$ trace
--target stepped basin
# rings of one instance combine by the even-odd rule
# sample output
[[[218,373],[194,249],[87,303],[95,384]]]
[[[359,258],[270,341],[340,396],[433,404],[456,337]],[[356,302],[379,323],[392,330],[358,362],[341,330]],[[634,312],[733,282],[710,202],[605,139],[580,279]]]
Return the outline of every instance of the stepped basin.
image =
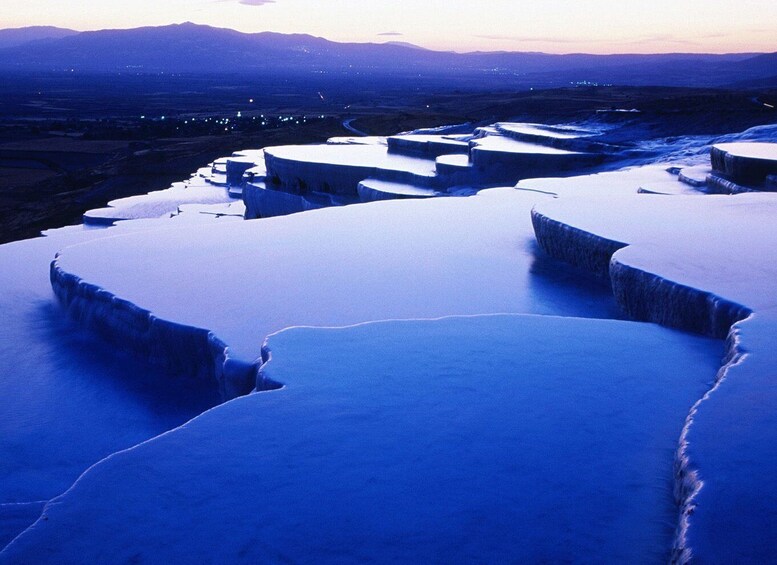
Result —
[[[299,325],[342,325],[388,318],[430,318],[448,315],[508,312],[549,313],[607,317],[613,315],[611,298],[607,289],[589,281],[574,282],[575,292],[566,292],[571,282],[565,267],[558,272],[535,256],[530,211],[536,201],[551,196],[508,189],[491,189],[470,198],[440,198],[387,201],[319,210],[255,222],[232,222],[203,229],[185,227],[153,234],[129,234],[66,249],[56,261],[54,287],[63,286],[60,296],[76,314],[126,348],[137,344],[137,352],[166,350],[155,342],[148,342],[145,327],[125,325],[117,317],[126,301],[162,320],[187,328],[205,328],[229,348],[228,357],[249,364],[258,360],[263,337],[282,328]],[[191,356],[172,342],[168,365]],[[85,295],[74,293],[69,282],[79,278],[89,291]],[[267,197],[293,196],[266,190]]]
[[[702,188],[706,187],[708,175],[713,171],[708,164],[689,167],[685,167],[681,168],[678,174],[678,180],[686,185],[697,188]]]
[[[146,218],[157,218],[177,214],[182,204],[216,204],[228,202],[230,198],[228,191],[221,187],[213,185],[198,177],[181,183],[175,183],[171,188],[160,191],[155,191],[145,195],[134,196],[110,201],[108,207],[90,210],[83,215],[84,224],[103,226],[110,225],[117,221]]]
[[[470,159],[476,175],[482,182],[517,181],[523,178],[553,176],[573,171],[578,172],[583,169],[600,163],[604,159],[600,154],[573,151],[520,141],[496,135],[488,135],[471,142]]]
[[[386,137],[376,136],[361,136],[357,137],[351,136],[346,136],[344,137],[332,137],[327,140],[327,144],[334,145],[378,145],[387,146],[387,142]]]
[[[217,391],[157,370],[148,365],[106,348],[104,342],[69,319],[53,302],[47,266],[59,249],[89,240],[116,235],[131,222],[122,222],[122,228],[86,229],[81,226],[50,231],[46,237],[0,245],[0,307],[3,323],[0,328],[0,399],[0,543],[2,547],[40,516],[41,502],[63,493],[89,466],[117,451],[128,448],[186,422],[219,401]],[[149,220],[158,227],[167,220]]]
[[[486,130],[487,135],[497,134],[519,141],[539,144],[560,149],[565,149],[573,151],[599,153],[614,153],[614,147],[594,139],[602,134],[601,130],[569,125],[551,125],[524,123],[496,123],[492,130]]]
[[[206,182],[214,186],[228,188],[229,184],[227,180],[226,172],[222,172],[216,171],[206,178]]]
[[[647,183],[641,186],[638,192],[644,194],[671,195],[698,195],[705,194],[701,189],[690,186],[677,180],[671,180],[667,181],[651,183]]]
[[[270,217],[283,216],[309,210],[335,205],[330,195],[325,195],[313,193],[309,193],[304,196],[277,190],[268,189],[264,182],[249,182],[243,187],[242,198],[245,205],[245,219],[269,218]]]
[[[560,149],[534,143],[519,141],[511,138],[495,135],[489,135],[472,141],[472,149],[509,154],[528,154],[551,155],[573,155],[578,153],[576,152]]]
[[[669,173],[664,165],[650,165],[567,178],[560,177],[554,178],[535,178],[523,180],[516,184],[517,189],[536,192],[542,194],[571,198],[582,197],[601,197],[629,195],[637,193],[641,186],[668,182],[677,183],[676,176]]]
[[[229,157],[224,157],[218,159],[214,161],[211,168],[211,172],[215,174],[226,174]]]
[[[749,186],[744,186],[733,181],[728,177],[715,172],[712,172],[707,176],[706,181],[708,191],[713,194],[717,194],[730,195],[754,192],[757,190]]]
[[[358,182],[368,178],[430,186],[435,182],[435,161],[391,153],[385,147],[377,145],[315,145],[313,146],[287,146],[266,148],[265,153],[268,182],[278,186],[287,192],[303,194],[309,191],[338,194],[355,197],[357,193]]]
[[[244,149],[237,151],[233,152],[231,156],[233,158],[245,158],[257,162],[261,161],[263,154],[264,149]]]
[[[440,155],[460,153],[467,154],[469,149],[468,142],[451,136],[411,134],[413,135],[392,136],[387,139],[389,150],[394,153],[422,156],[428,158],[436,157]]]
[[[361,202],[368,202],[382,200],[417,198],[427,198],[439,196],[442,194],[432,189],[406,184],[372,179],[368,179],[359,183],[358,188],[358,194]]]
[[[228,158],[226,167],[227,183],[231,186],[238,186],[241,184],[244,173],[250,169],[256,167],[257,163],[256,159],[249,157],[233,157]]]
[[[599,131],[571,126],[559,126],[531,123],[517,123],[501,122],[497,124],[499,130],[507,135],[514,134],[521,136],[543,137],[559,139],[574,139],[599,135]]]
[[[452,178],[455,174],[464,178],[469,178],[468,176],[473,171],[469,159],[469,155],[459,154],[452,154],[450,155],[441,155],[435,159],[437,173],[442,176],[446,176],[448,178]]]
[[[95,465],[67,493],[44,508],[44,517],[5,550],[11,562],[204,562],[301,563],[356,562],[417,563],[519,563],[573,562],[584,556],[594,562],[667,563],[671,546],[675,511],[671,494],[672,453],[688,409],[705,390],[719,363],[721,343],[645,324],[535,316],[483,316],[437,320],[376,323],[341,329],[295,328],[270,337],[266,345],[263,378],[285,385],[283,389],[247,396],[215,408],[176,430]]]
[[[777,494],[773,478],[777,473],[777,389],[774,385],[774,368],[777,364],[777,282],[777,228],[773,220],[777,212],[777,194],[750,193],[731,196],[671,196],[660,198],[647,196],[574,202],[564,199],[539,203],[533,213],[538,242],[549,252],[585,265],[598,265],[609,259],[609,275],[617,299],[629,316],[719,337],[728,335],[728,353],[715,385],[692,409],[678,448],[676,490],[681,507],[674,556],[679,562],[768,562],[777,552],[773,534],[777,529]]]
[[[0,511],[0,544],[9,541],[44,511],[43,519],[0,556],[0,562],[289,561],[363,560],[388,553],[396,561],[574,561],[584,552],[599,562],[769,562],[777,552],[771,534],[777,530],[775,477],[775,312],[773,207],[748,195],[709,199],[731,205],[732,223],[704,197],[639,196],[648,208],[631,210],[616,197],[671,178],[664,165],[580,177],[531,179],[472,197],[387,201],[243,223],[241,202],[178,204],[171,216],[127,220],[107,229],[66,228],[41,239],[0,246],[3,334],[3,456]],[[606,286],[538,250],[529,214],[556,198],[581,211],[592,194],[601,196],[590,218],[626,217],[608,238],[534,214],[537,232],[547,249],[606,277]],[[297,328],[262,341],[266,333],[295,324],[344,325],[376,319],[428,317],[522,311],[571,317],[495,316],[369,324],[342,330]],[[728,338],[723,369],[713,378],[722,342],[647,325],[580,318],[618,317],[610,286],[630,316]],[[706,140],[676,137],[657,143],[663,162],[698,163]],[[79,323],[114,341],[112,347],[74,325],[52,304],[47,272],[60,299]],[[324,206],[353,202],[356,198],[308,191],[304,196],[265,190]],[[141,444],[220,401],[254,389],[262,391],[208,412],[183,427]],[[627,227],[649,218],[657,237],[634,244]],[[209,168],[187,183],[226,182],[226,173]],[[276,475],[262,458],[280,448],[288,453]],[[738,302],[718,278],[749,282]],[[336,409],[296,413],[286,398]],[[757,128],[721,140],[756,138],[770,131]],[[255,175],[244,180],[264,189],[261,162]],[[521,449],[519,430],[538,434]],[[423,480],[424,499],[406,478]],[[469,172],[466,154],[451,163]],[[445,193],[471,194],[468,183]],[[337,458],[355,444],[357,457]],[[676,416],[688,416],[678,435]],[[265,505],[269,492],[283,503]],[[231,156],[256,158],[255,149]],[[111,453],[77,481],[78,474]],[[679,220],[688,230],[668,231]],[[436,160],[438,174],[450,155]],[[399,431],[407,440],[391,446]],[[180,371],[161,372],[152,363]],[[50,271],[45,265],[61,250]]]
[[[711,155],[713,170],[737,184],[759,189],[769,188],[764,184],[768,175],[777,174],[777,143],[749,142],[719,144],[712,147]]]
[[[542,217],[556,225],[564,226],[578,233],[588,233],[605,240],[620,242],[633,248],[628,253],[632,257],[640,247],[652,249],[655,264],[650,270],[668,278],[717,295],[730,301],[750,308],[777,305],[777,299],[763,292],[770,281],[766,273],[774,272],[777,281],[777,249],[768,244],[777,237],[777,229],[769,219],[777,213],[777,195],[751,193],[731,197],[714,195],[702,196],[676,196],[669,198],[655,198],[645,195],[600,198],[588,197],[585,202],[562,198],[538,203],[533,212],[534,217]],[[740,252],[743,248],[760,251],[756,254]],[[574,254],[574,240],[569,239],[570,249]],[[758,276],[747,276],[752,271]],[[661,259],[664,255],[673,259]],[[707,262],[716,268],[707,267]]]
[[[253,167],[246,170],[243,176],[243,182],[249,182],[256,181],[260,182],[264,181],[266,174],[266,168],[263,154],[261,160]]]

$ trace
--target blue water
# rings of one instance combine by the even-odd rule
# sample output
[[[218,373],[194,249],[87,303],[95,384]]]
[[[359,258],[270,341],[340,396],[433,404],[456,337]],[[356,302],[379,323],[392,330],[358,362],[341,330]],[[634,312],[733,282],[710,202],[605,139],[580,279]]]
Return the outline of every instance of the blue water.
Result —
[[[168,375],[109,348],[97,337],[79,328],[58,305],[50,288],[47,272],[49,261],[60,246],[97,235],[93,232],[71,237],[42,238],[0,246],[0,491],[0,545],[14,535],[20,524],[34,520],[39,506],[11,504],[47,500],[65,491],[88,467],[114,452],[127,448],[177,426],[219,402],[218,391],[193,383],[184,377]]]

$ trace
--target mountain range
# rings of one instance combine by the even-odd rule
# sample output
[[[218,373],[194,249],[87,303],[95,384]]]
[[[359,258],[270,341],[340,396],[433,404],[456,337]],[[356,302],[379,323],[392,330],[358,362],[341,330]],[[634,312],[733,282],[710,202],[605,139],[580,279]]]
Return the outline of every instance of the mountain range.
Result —
[[[6,29],[0,30],[0,49],[15,47],[24,45],[32,42],[46,40],[54,40],[78,34],[75,30],[60,28],[49,26],[33,26],[24,28]]]
[[[773,82],[777,73],[777,53],[711,54],[629,54],[607,55],[575,54],[559,55],[534,52],[483,52],[461,53],[428,50],[406,43],[339,43],[305,34],[247,33],[189,23],[165,26],[83,32],[49,27],[0,30],[0,71],[37,72],[57,72],[65,70],[94,73],[136,73],[259,74],[263,73],[392,74],[411,76],[489,77],[511,84],[606,83],[628,85],[700,86],[722,86],[751,82]]]

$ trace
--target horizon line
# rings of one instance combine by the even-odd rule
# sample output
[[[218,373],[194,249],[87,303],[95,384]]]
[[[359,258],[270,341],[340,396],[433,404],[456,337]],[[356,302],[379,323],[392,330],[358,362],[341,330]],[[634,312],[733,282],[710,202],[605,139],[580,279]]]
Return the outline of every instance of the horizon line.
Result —
[[[606,57],[611,56],[643,56],[686,55],[703,56],[750,55],[754,56],[775,53],[776,51],[725,51],[721,52],[707,51],[663,51],[651,52],[617,51],[604,52],[572,51],[559,52],[536,50],[479,50],[461,51],[450,49],[427,47],[413,42],[396,39],[385,41],[349,41],[337,40],[305,32],[280,32],[271,30],[253,31],[244,31],[228,27],[222,27],[204,23],[199,23],[187,20],[163,24],[126,27],[111,27],[88,29],[78,29],[48,24],[38,24],[22,26],[0,28],[0,32],[40,28],[50,28],[73,32],[77,34],[113,31],[130,31],[142,29],[156,29],[189,25],[198,27],[231,32],[247,36],[263,34],[275,34],[285,36],[301,35],[338,44],[365,45],[388,45],[403,46],[441,53],[449,53],[462,55],[481,54],[539,54],[555,56],[570,56],[581,55]],[[378,34],[376,38],[382,35]]]

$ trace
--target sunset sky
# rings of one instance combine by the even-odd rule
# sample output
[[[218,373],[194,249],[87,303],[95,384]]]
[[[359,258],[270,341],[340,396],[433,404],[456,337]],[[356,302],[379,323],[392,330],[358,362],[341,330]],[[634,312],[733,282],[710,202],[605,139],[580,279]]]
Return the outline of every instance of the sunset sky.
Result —
[[[434,49],[464,51],[484,50],[539,51],[556,53],[763,52],[777,52],[777,3],[773,0],[621,0],[617,2],[597,0],[329,0],[126,0],[122,4],[111,0],[3,0],[4,7],[0,12],[0,28],[48,25],[84,30],[161,25],[189,21],[248,32],[269,31],[288,33],[306,33],[338,41],[374,42],[405,41]]]

